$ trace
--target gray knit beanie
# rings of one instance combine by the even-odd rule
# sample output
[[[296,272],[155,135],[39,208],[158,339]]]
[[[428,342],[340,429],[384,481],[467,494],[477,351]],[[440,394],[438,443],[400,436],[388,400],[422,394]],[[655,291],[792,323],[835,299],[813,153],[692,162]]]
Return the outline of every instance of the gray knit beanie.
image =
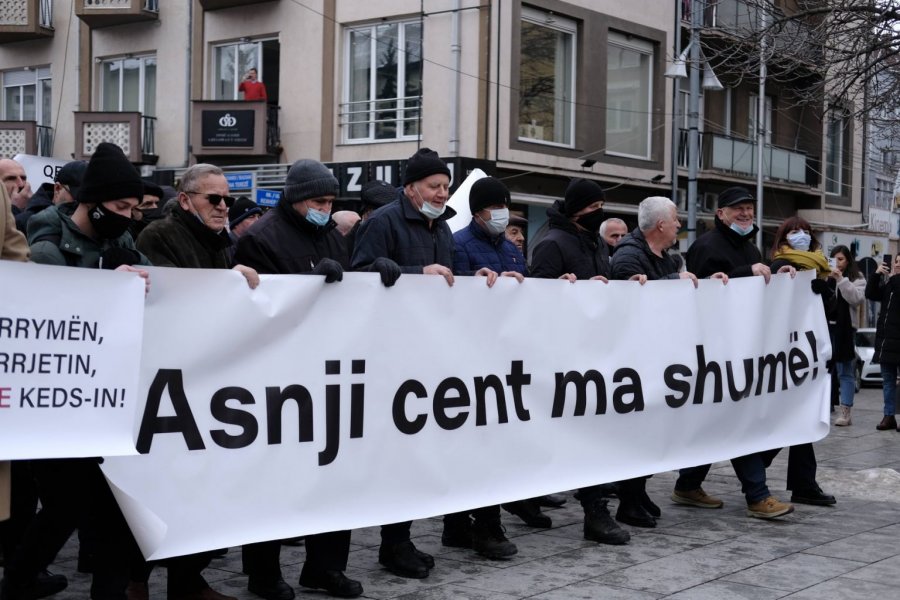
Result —
[[[332,195],[337,197],[339,190],[339,183],[330,170],[318,161],[310,159],[303,159],[295,162],[289,170],[285,181],[284,194],[287,201],[291,204],[312,198]]]

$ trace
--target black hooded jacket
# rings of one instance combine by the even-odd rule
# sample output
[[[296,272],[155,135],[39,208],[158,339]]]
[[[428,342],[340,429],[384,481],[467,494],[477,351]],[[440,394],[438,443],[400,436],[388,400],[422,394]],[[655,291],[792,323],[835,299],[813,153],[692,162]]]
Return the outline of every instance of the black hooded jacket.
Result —
[[[626,280],[634,275],[643,274],[647,276],[648,280],[673,279],[679,279],[679,264],[669,253],[664,252],[662,257],[658,256],[653,252],[640,229],[636,228],[621,239],[611,259],[611,271],[613,279]]]
[[[588,279],[598,275],[610,277],[609,257],[607,245],[599,236],[598,232],[590,232],[578,227],[564,215],[562,201],[557,201],[547,211],[549,219],[549,229],[546,235],[534,249],[530,271],[531,277],[548,278],[557,278],[567,273],[573,273],[579,280]]]
[[[752,265],[763,261],[761,254],[754,244],[754,238],[758,229],[755,225],[751,232],[743,236],[733,230],[716,217],[714,229],[699,237],[688,250],[686,258],[686,268],[700,278],[705,278],[717,272],[724,272],[730,278],[752,276]]]

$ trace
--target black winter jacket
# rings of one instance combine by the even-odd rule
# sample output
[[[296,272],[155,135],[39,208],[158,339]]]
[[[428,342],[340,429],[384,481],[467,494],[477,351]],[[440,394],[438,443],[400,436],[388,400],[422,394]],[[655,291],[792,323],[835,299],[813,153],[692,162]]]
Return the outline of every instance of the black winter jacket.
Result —
[[[147,226],[138,236],[137,249],[146,255],[154,266],[165,266],[169,267],[219,269],[230,267],[226,250],[231,243],[227,231],[215,232],[201,222],[189,211],[176,207],[170,215]]]
[[[562,201],[558,201],[547,210],[549,221],[549,229],[546,235],[534,249],[530,271],[532,277],[545,278],[557,278],[567,273],[574,273],[579,281],[601,275],[608,278],[610,274],[609,259],[607,245],[596,232],[589,232],[578,227],[567,218],[562,211]]]
[[[269,211],[255,223],[239,238],[234,258],[235,263],[251,267],[261,274],[299,274],[311,272],[322,258],[337,260],[345,270],[350,268],[345,240],[336,229],[336,225],[332,219],[323,227],[311,224],[285,201],[281,201],[274,209]]]
[[[895,275],[886,280],[879,274],[873,274],[867,281],[865,293],[866,298],[881,303],[876,328],[876,334],[873,361],[879,363],[900,364],[900,275]]]
[[[762,262],[762,256],[753,241],[758,229],[755,225],[751,232],[743,236],[732,230],[716,216],[714,229],[699,237],[688,250],[686,258],[686,268],[700,278],[705,278],[717,272],[723,272],[731,278],[752,276],[751,265]]]
[[[379,257],[390,258],[399,265],[402,273],[422,274],[424,266],[436,264],[452,269],[454,246],[452,234],[446,221],[457,213],[448,206],[440,217],[429,224],[427,219],[422,215],[400,189],[397,199],[375,211],[359,228],[352,258],[353,270],[365,270]]]
[[[610,261],[611,267],[612,279],[625,280],[636,274],[645,274],[649,280],[672,279],[679,279],[679,264],[669,253],[664,252],[662,257],[658,256],[653,252],[640,229],[636,228],[621,239]]]

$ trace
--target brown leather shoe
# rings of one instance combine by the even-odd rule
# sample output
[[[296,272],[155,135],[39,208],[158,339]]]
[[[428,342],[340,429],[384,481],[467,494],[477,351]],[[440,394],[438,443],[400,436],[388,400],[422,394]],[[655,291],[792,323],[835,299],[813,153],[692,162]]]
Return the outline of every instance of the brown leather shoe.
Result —
[[[876,429],[881,431],[888,430],[897,429],[897,423],[896,419],[894,415],[884,416],[880,423],[876,425]]]

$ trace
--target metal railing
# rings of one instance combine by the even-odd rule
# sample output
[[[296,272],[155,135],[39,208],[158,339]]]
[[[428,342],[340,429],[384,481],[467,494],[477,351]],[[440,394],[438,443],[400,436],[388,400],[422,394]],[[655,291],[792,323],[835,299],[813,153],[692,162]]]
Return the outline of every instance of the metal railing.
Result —
[[[52,28],[52,0],[40,0],[39,11],[39,23],[42,28]]]
[[[713,170],[755,178],[757,171],[757,154],[755,141],[705,132],[700,135],[699,162],[698,168],[702,170]],[[817,169],[813,166],[813,162],[806,153],[765,144],[763,154],[764,176],[768,179],[818,186]],[[682,167],[688,167],[688,130],[679,130],[680,136],[678,155],[678,164]]]
[[[159,12],[158,3],[159,0],[145,0],[144,10],[152,12]]]
[[[53,155],[53,128],[49,126],[36,125],[36,140],[37,144],[36,153],[38,156],[49,157]]]
[[[419,133],[418,124],[421,118],[421,96],[413,96],[383,99],[354,101],[340,104],[339,125],[345,128],[344,138],[349,141],[356,140],[406,139],[418,137]],[[353,135],[352,128],[365,125],[366,136]],[[411,133],[406,133],[408,124],[413,124]]]
[[[155,139],[156,117],[142,115],[141,118],[142,132],[141,130],[142,137],[141,150],[143,155],[156,155],[155,144]]]
[[[267,104],[266,127],[266,148],[269,153],[280,154],[281,148],[279,117],[279,113],[280,107],[274,104]]]

